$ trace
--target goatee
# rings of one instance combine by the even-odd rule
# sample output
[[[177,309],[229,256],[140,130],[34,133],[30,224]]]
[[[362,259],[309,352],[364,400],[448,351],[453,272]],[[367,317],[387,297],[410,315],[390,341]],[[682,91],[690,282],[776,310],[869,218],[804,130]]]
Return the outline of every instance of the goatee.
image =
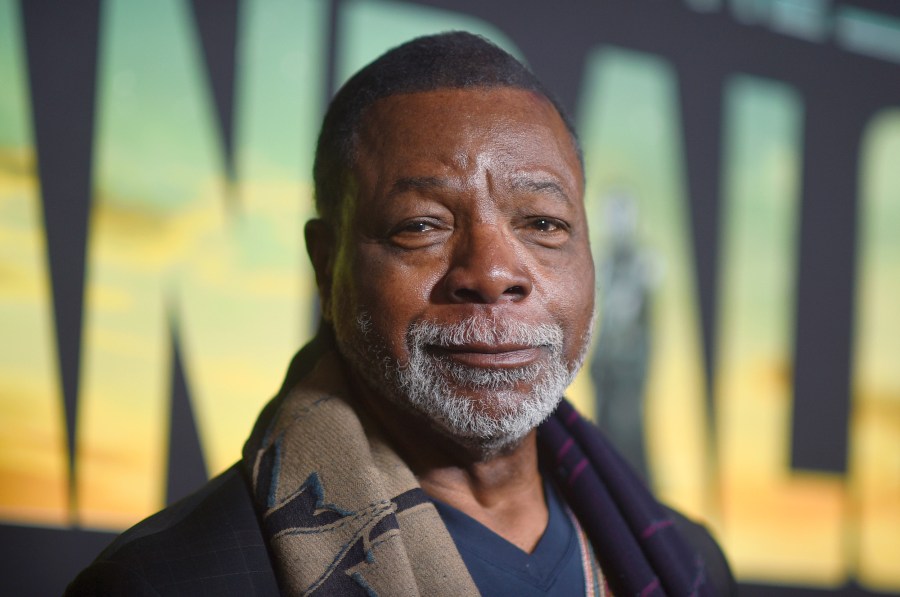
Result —
[[[583,339],[583,346],[574,362],[566,362],[564,356],[564,336],[562,328],[555,324],[530,324],[487,317],[474,316],[448,325],[421,320],[412,324],[406,334],[407,362],[401,362],[387,355],[385,339],[375,332],[368,312],[359,312],[352,338],[337,337],[339,348],[371,388],[401,407],[413,410],[428,419],[437,430],[457,443],[486,455],[495,454],[515,445],[553,412],[581,365],[589,342],[590,330]],[[432,349],[472,345],[513,345],[540,349],[546,356],[528,365],[510,368],[486,368],[463,365]]]

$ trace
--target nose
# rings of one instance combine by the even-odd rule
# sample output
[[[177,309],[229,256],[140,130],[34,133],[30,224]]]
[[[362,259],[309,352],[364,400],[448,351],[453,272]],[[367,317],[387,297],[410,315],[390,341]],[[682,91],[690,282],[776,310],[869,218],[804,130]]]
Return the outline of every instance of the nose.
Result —
[[[444,279],[444,286],[450,301],[454,303],[467,303],[492,304],[504,301],[520,301],[532,292],[532,280],[527,270],[523,265],[521,256],[516,252],[515,240],[508,238],[497,225],[480,225],[474,227],[454,248],[452,259],[449,270]]]

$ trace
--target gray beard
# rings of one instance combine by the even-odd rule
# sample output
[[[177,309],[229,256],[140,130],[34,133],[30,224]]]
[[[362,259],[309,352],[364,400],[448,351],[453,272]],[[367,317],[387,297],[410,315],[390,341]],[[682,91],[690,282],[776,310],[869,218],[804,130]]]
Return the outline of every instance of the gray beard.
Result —
[[[425,321],[414,323],[405,335],[409,359],[405,364],[387,356],[385,341],[372,330],[371,320],[366,312],[360,312],[351,339],[338,337],[339,348],[373,390],[404,408],[410,409],[428,418],[437,430],[458,443],[489,456],[517,444],[553,412],[581,365],[589,343],[590,333],[586,335],[581,353],[574,362],[566,363],[563,354],[563,332],[561,326],[548,324],[533,325],[481,317],[471,317],[454,324],[441,325]],[[475,342],[490,344],[515,344],[543,348],[549,352],[548,357],[530,365],[509,369],[491,369],[465,366],[427,351],[426,346],[448,347]],[[479,401],[460,393],[457,387],[480,393],[491,404],[479,406]]]

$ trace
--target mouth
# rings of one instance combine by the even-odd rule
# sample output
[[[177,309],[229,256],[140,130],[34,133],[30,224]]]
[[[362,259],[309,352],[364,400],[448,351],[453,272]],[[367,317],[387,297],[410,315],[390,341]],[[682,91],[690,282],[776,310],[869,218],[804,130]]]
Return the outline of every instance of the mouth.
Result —
[[[548,347],[514,344],[498,344],[469,343],[446,346],[428,345],[426,349],[437,357],[450,360],[464,366],[489,369],[510,369],[524,367],[534,363],[545,357],[548,350]]]

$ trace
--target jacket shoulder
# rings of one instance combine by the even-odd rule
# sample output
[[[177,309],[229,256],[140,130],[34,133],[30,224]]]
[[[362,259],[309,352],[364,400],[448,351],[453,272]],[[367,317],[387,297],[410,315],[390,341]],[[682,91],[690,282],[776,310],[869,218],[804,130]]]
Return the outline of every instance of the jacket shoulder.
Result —
[[[278,595],[278,588],[245,479],[236,464],[208,483],[200,490],[132,527],[117,538],[68,587],[66,595],[188,595],[205,594],[228,595]]]
[[[692,548],[703,557],[708,582],[714,589],[716,595],[728,596],[737,595],[738,587],[725,556],[719,545],[705,526],[690,519],[673,509],[666,507],[681,535]]]

